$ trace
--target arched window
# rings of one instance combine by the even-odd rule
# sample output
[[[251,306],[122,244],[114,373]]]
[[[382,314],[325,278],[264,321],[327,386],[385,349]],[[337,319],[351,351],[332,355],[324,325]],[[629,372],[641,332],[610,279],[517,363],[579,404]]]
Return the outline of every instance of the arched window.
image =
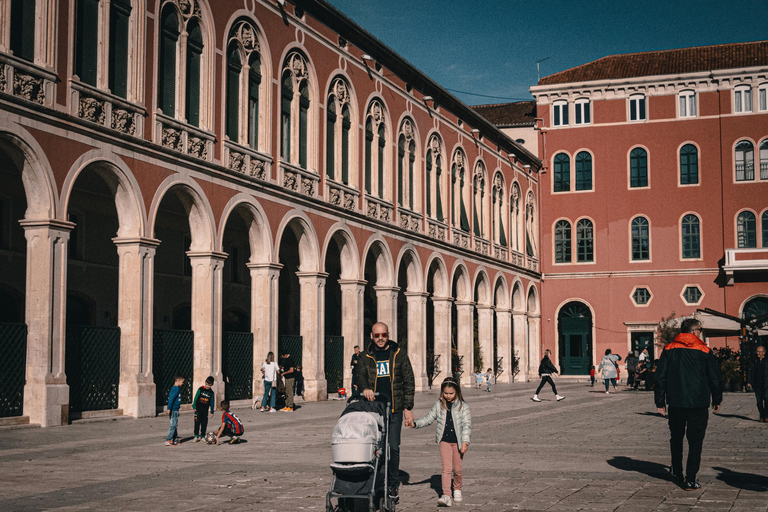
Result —
[[[764,139],[760,144],[760,180],[768,180],[768,139]]]
[[[630,154],[630,187],[635,188],[648,186],[648,177],[647,154],[645,150],[641,148],[634,148]]]
[[[593,225],[591,221],[586,219],[583,219],[577,222],[577,262],[590,262],[594,261],[594,242]]]
[[[522,223],[523,217],[521,207],[521,195],[520,188],[517,182],[514,182],[511,187],[510,202],[510,246],[512,250],[520,252],[521,250],[521,238],[523,231]]]
[[[385,163],[386,129],[384,111],[382,104],[377,100],[373,100],[370,105],[366,116],[365,165],[365,188],[366,192],[372,195],[383,199],[385,196]]]
[[[176,89],[177,79],[176,74],[177,46],[180,33],[179,19],[174,7],[169,2],[163,9],[161,18],[159,52],[158,85],[158,106],[165,115],[175,118],[176,102]]]
[[[30,62],[34,62],[35,40],[35,34],[36,4],[36,0],[12,0],[11,5],[10,36],[10,48],[14,55],[17,57]]]
[[[495,243],[503,247],[507,247],[507,240],[504,223],[504,181],[502,175],[497,173],[494,180],[492,199],[493,200],[492,211],[493,237]]]
[[[761,217],[762,237],[762,248],[768,248],[768,210],[763,213]]]
[[[592,159],[591,154],[583,150],[576,155],[575,166],[575,177],[576,181],[575,188],[577,191],[584,190],[592,190]]]
[[[478,162],[474,170],[472,180],[473,225],[475,235],[483,238],[488,239],[487,230],[487,221],[485,213],[485,205],[487,201],[486,197],[487,193],[485,168],[482,162]],[[462,212],[465,212],[468,201],[468,188],[462,181],[460,189],[460,199]],[[462,229],[464,229],[464,219],[462,216]],[[457,153],[457,156],[461,155],[462,159],[464,158],[463,153]],[[467,219],[467,231],[469,228],[469,223]]]
[[[467,232],[471,231],[468,217],[469,187],[468,178],[466,170],[466,159],[464,153],[459,149],[454,152],[451,168],[451,201],[452,205],[451,216],[451,224]],[[478,224],[477,210],[475,210],[475,234],[483,228]]]
[[[349,184],[350,140],[351,121],[349,88],[347,82],[340,78],[336,78],[332,84],[327,102],[326,145],[326,174],[330,179]]]
[[[247,145],[254,149],[259,150],[260,90],[262,80],[259,47],[255,29],[250,22],[243,20],[235,23],[230,34],[227,58],[226,113],[226,133],[230,140],[239,144]]]
[[[735,152],[735,159],[736,181],[749,181],[754,180],[754,145],[749,141],[741,141],[736,145]]]
[[[398,204],[413,211],[415,210],[414,200],[415,192],[414,182],[415,178],[416,145],[415,141],[413,125],[411,119],[405,119],[402,123],[398,140]]]
[[[442,186],[441,182],[443,170],[442,145],[440,138],[435,134],[429,140],[426,158],[426,211],[427,215],[441,222],[444,220],[442,202]]]
[[[283,160],[294,165],[307,169],[309,148],[308,128],[309,124],[309,110],[311,105],[308,66],[305,57],[297,51],[292,51],[285,59],[282,72],[281,103],[281,156]]]
[[[680,150],[680,184],[684,185],[689,184],[696,184],[699,182],[698,175],[698,150],[693,144],[685,144]]]
[[[645,95],[641,94],[637,94],[630,96],[629,101],[630,117],[630,121],[642,121],[646,119],[646,99]]]
[[[97,29],[99,22],[99,0],[78,0],[76,4],[76,24],[75,39],[74,72],[82,82],[97,87],[97,72],[99,33]]]
[[[186,119],[188,123],[194,126],[199,126],[200,122],[200,101],[201,69],[203,46],[203,42],[202,31],[199,23],[196,19],[192,19],[187,27],[186,76],[185,87],[186,85]]]
[[[554,235],[555,255],[555,263],[571,263],[571,224],[565,220],[561,220],[556,223]]]
[[[737,248],[756,248],[756,217],[752,212],[744,211],[737,215]]]
[[[127,98],[128,80],[129,45],[131,6],[130,0],[112,0],[110,7],[110,35],[109,58],[109,72],[108,81],[110,92],[122,98]]]
[[[554,163],[553,182],[554,192],[570,191],[570,159],[568,155],[564,153],[558,153],[554,158]]]
[[[530,257],[537,257],[537,249],[536,245],[537,235],[536,224],[537,226],[536,211],[535,198],[532,192],[529,191],[526,202],[526,254]]]
[[[635,261],[650,260],[650,244],[649,221],[644,217],[637,217],[631,221],[631,242],[632,260]]]
[[[700,236],[700,222],[698,216],[691,214],[683,216],[681,227],[682,247],[682,257],[685,259],[693,259],[700,258],[701,251]]]
[[[739,85],[734,90],[734,113],[743,113],[752,112],[752,91],[750,85]]]
[[[569,120],[568,111],[569,110],[567,101],[563,100],[559,100],[554,102],[552,107],[553,113],[553,126],[565,126],[569,124]]]

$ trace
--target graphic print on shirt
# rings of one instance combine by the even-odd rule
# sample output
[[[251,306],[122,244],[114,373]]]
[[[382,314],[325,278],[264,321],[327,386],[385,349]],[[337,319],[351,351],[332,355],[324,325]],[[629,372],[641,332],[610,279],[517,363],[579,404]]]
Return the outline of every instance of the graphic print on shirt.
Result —
[[[389,359],[384,361],[377,361],[377,377],[390,377],[390,363]]]

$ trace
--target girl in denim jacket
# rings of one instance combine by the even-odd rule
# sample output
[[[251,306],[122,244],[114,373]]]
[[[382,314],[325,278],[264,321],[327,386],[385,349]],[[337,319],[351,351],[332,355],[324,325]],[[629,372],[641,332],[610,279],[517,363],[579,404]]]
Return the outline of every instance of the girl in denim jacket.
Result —
[[[441,383],[441,396],[426,416],[415,421],[415,428],[425,427],[437,421],[436,441],[440,447],[442,467],[442,495],[438,501],[438,506],[452,506],[453,502],[462,502],[462,461],[470,443],[471,425],[470,409],[467,403],[463,401],[460,385],[454,378],[448,377]],[[451,495],[451,476],[453,472],[453,495]]]

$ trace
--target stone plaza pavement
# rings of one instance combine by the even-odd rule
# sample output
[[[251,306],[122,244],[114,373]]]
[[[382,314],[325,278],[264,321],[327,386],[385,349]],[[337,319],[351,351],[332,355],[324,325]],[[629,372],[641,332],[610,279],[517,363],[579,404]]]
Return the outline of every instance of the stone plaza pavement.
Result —
[[[530,401],[535,383],[496,385],[491,393],[474,389],[466,390],[465,398],[471,406],[473,423],[472,442],[464,463],[464,501],[453,509],[472,511],[542,510],[553,511],[620,511],[624,512],[696,510],[768,511],[768,426],[757,422],[754,394],[726,393],[720,415],[711,416],[703,453],[700,491],[685,492],[668,480],[666,468],[669,463],[667,422],[655,412],[651,392],[622,391],[609,396],[583,383],[558,383],[565,400],[557,403],[548,388],[542,391],[542,404]],[[79,422],[62,428],[1,428],[0,469],[4,482],[0,494],[0,511],[85,510],[134,511],[323,511],[330,478],[330,434],[344,402],[301,403],[296,413],[262,413],[245,408],[234,411],[246,425],[245,444],[216,446],[186,442],[177,447],[164,447],[168,417]],[[440,484],[440,461],[433,427],[418,430],[404,429],[401,467],[404,479],[398,511],[435,510]],[[437,390],[416,394],[416,416],[425,414],[437,398]],[[192,435],[193,413],[181,413],[180,435]],[[209,422],[209,431],[219,422],[219,415]]]

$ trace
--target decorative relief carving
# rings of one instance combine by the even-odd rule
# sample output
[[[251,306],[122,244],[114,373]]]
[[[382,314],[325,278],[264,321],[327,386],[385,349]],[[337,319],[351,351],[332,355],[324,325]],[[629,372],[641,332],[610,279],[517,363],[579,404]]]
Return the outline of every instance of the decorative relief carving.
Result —
[[[6,90],[6,85],[7,83],[6,78],[5,65],[4,64],[0,64],[0,92],[5,92]]]
[[[288,171],[284,171],[284,178],[283,185],[284,187],[294,191],[298,190],[297,174],[293,172]]]
[[[178,151],[182,151],[181,142],[181,132],[173,128],[163,126],[162,135],[162,145]]]
[[[255,177],[266,182],[267,176],[266,166],[264,162],[256,159],[251,159],[250,166],[250,176]]]
[[[409,119],[405,119],[403,123],[403,134],[406,138],[406,142],[410,142],[414,137],[413,132],[413,126],[410,120]]]
[[[344,208],[347,210],[353,210],[355,207],[355,197],[353,194],[345,193],[344,198]]]
[[[293,52],[287,59],[288,63],[288,68],[291,72],[294,78],[299,81],[307,76],[307,65],[305,61],[303,56],[297,52]]]
[[[409,227],[411,231],[418,232],[420,229],[420,223],[418,219],[412,217],[411,222],[410,227]]]
[[[334,83],[332,87],[337,101],[338,101],[339,105],[345,105],[349,100],[349,94],[347,86],[343,79],[337,78]]]
[[[341,191],[337,189],[330,189],[330,195],[329,200],[331,204],[339,206],[341,205]]]
[[[401,213],[400,218],[400,227],[406,229],[407,229],[410,223],[410,219],[408,215],[406,214]]]
[[[19,96],[28,100],[41,104],[44,102],[45,96],[43,85],[43,80],[44,79],[21,73],[17,71],[14,75],[14,95]]]
[[[245,160],[245,155],[230,150],[229,157],[229,168],[237,172],[243,173],[243,171]]]
[[[206,145],[206,141],[200,138],[196,137],[188,137],[188,153],[193,156],[197,157],[206,161],[208,154]]]
[[[314,180],[310,179],[311,178],[302,177],[302,193],[309,196],[314,196],[315,184]]]
[[[370,202],[368,204],[367,213],[368,217],[374,218],[378,218],[377,205],[376,203]]]
[[[391,215],[391,209],[384,206],[380,206],[380,212],[379,216],[380,220],[381,220],[385,222],[389,222]]]
[[[100,124],[104,124],[105,116],[105,102],[91,97],[81,96],[79,103],[79,117],[80,117],[88,121]]]
[[[133,115],[129,111],[122,109],[113,109],[112,114],[111,127],[115,130],[133,135],[135,134],[135,125]]]

